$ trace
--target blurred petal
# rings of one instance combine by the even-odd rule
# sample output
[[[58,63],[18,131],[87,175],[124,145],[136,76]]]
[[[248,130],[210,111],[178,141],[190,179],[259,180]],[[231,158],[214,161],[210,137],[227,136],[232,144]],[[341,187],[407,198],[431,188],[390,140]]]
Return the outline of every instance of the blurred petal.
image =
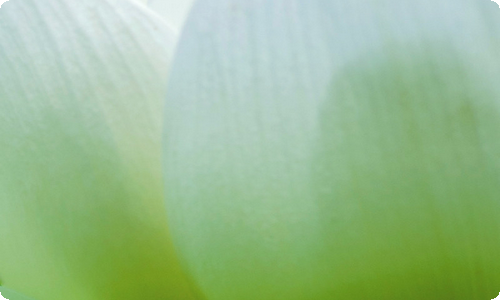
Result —
[[[34,300],[34,299],[27,297],[9,289],[5,288],[0,286],[0,299],[17,300]]]
[[[167,75],[174,37],[162,20],[130,1],[100,0],[73,1],[69,0],[11,0],[0,9],[0,277],[4,285],[41,300],[120,299],[191,299],[187,285],[174,254],[166,227],[160,165],[161,115]]]
[[[185,22],[186,18],[194,0],[147,0],[148,6],[154,11],[165,18],[166,22],[173,28],[175,32],[180,33]]]
[[[171,72],[167,100],[165,142],[166,197],[170,223],[175,242],[192,275],[210,300],[413,299],[492,299],[500,290],[500,91],[500,21],[498,7],[489,1],[445,0],[400,1],[262,0],[217,0],[196,2],[183,32]]]

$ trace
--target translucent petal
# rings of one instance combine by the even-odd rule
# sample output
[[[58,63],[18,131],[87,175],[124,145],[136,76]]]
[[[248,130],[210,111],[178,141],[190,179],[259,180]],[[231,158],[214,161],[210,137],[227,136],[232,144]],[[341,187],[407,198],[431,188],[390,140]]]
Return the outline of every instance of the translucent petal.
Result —
[[[168,68],[175,38],[162,19],[146,11],[134,2],[117,0],[90,0],[82,1],[60,0],[11,0],[0,8],[0,278],[4,285],[40,300],[131,299],[191,299],[190,292],[173,251],[166,226],[161,178],[160,157],[162,111]]]
[[[174,61],[168,88],[164,156],[167,207],[174,240],[191,273],[210,300],[413,299],[493,299],[500,290],[500,84],[500,11],[492,1],[444,0],[401,1],[273,0],[218,0],[197,2],[184,29]]]

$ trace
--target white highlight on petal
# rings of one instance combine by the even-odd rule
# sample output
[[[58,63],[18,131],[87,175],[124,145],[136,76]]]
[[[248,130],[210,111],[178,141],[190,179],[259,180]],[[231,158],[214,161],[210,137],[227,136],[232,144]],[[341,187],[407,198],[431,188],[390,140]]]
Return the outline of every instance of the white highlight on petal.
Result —
[[[148,0],[147,4],[150,8],[163,17],[170,26],[177,32],[181,31],[190,9],[194,1],[192,0]]]

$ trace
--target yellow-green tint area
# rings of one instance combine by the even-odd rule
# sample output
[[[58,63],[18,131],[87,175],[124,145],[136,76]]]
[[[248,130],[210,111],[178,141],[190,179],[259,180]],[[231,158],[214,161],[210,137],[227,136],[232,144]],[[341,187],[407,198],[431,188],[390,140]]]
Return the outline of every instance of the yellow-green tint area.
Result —
[[[417,44],[399,50],[396,44],[379,54],[373,54],[346,66],[332,82],[331,91],[321,113],[321,133],[316,146],[316,157],[313,164],[315,189],[328,244],[325,262],[335,273],[332,278],[332,296],[353,299],[493,299],[500,289],[500,165],[500,105],[498,89],[488,77],[450,49],[437,47],[431,50],[420,50]]]
[[[164,207],[160,165],[161,115],[168,67],[175,38],[162,20],[132,2],[91,0],[82,2],[62,0],[35,1],[31,0],[11,0],[0,8],[0,276],[3,285],[39,300],[142,299],[194,299],[178,263],[170,241]]]
[[[9,300],[35,300],[33,299],[28,297],[20,294],[16,292],[6,288],[0,286],[0,293],[1,297],[2,297]]]

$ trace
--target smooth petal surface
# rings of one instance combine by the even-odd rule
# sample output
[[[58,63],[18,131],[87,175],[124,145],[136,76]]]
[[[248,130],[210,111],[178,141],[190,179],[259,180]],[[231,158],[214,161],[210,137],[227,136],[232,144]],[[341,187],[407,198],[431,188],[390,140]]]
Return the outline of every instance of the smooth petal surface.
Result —
[[[34,300],[34,299],[27,297],[9,289],[3,288],[5,287],[0,287],[0,299],[17,300]]]
[[[194,1],[195,0],[147,0],[148,7],[160,15],[165,18],[166,22],[171,26],[176,33],[180,33],[181,32],[189,11]]]
[[[0,10],[0,278],[5,286],[40,300],[127,299],[192,299],[188,288],[173,252],[166,226],[160,165],[161,117],[169,63],[174,41],[173,34],[162,21],[133,2],[118,0],[90,0],[82,1],[60,0],[10,0]]]
[[[173,63],[167,97],[165,145],[166,198],[173,238],[186,265],[210,300],[413,299],[493,299],[500,290],[500,84],[500,11],[492,1],[442,0],[403,1],[261,0],[216,0],[197,2],[187,22]]]

